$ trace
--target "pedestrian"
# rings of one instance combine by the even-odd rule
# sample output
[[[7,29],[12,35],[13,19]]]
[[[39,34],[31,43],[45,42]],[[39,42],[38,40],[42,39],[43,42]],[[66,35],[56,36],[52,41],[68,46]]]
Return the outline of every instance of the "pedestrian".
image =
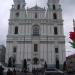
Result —
[[[9,69],[8,68],[7,75],[13,75],[12,71]]]
[[[39,69],[37,67],[36,71],[36,75],[38,75],[38,71]]]
[[[13,75],[16,75],[16,70],[14,68],[13,73]]]
[[[4,67],[3,69],[2,65],[0,65],[0,75],[3,75],[3,73]]]
[[[33,68],[32,71],[33,75],[35,75],[35,68]]]
[[[10,75],[10,69],[8,69],[7,74],[8,75]]]

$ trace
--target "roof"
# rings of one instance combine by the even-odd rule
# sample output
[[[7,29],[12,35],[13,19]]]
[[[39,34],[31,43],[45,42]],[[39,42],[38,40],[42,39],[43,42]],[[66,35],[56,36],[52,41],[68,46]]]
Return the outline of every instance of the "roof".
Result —
[[[33,11],[37,10],[40,11],[45,11],[45,8],[42,8],[36,5],[34,7],[30,8],[29,8],[26,10]]]
[[[75,58],[75,54],[71,55],[65,58]]]

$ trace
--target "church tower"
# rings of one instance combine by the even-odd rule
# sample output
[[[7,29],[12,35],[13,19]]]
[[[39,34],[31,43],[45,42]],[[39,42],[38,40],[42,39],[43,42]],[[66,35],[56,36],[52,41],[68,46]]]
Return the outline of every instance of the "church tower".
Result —
[[[26,6],[25,1],[26,0],[12,0],[14,1],[14,5],[12,5],[10,16],[10,19],[24,19],[26,17],[25,4]]]
[[[54,67],[55,69],[55,67],[59,69],[63,67],[63,64],[66,59],[65,58],[65,38],[64,33],[63,26],[62,11],[61,6],[59,2],[59,0],[48,0],[47,3],[48,7],[46,12],[46,9],[41,7],[40,7],[37,5],[36,5],[33,7],[25,9],[25,0],[14,0],[14,5],[12,5],[12,7],[10,11],[9,27],[8,32],[7,38],[6,57],[6,63],[8,64],[10,59],[12,59],[11,62],[13,66],[13,63],[16,67],[21,68],[22,68],[24,60],[26,60],[28,65],[30,65],[30,63],[33,67],[38,68],[40,66],[42,66],[43,67],[45,63],[50,67]]]
[[[7,41],[6,42],[7,43],[7,47],[6,47],[6,60],[5,61],[6,61],[6,63],[10,63],[8,62],[10,58],[12,60],[13,59],[13,61],[15,60],[15,62],[13,62],[13,63],[18,65],[19,63],[18,62],[20,62],[22,59],[20,59],[20,61],[19,61],[19,57],[18,57],[20,51],[18,49],[19,49],[19,45],[18,42],[20,41],[20,39],[22,39],[21,37],[23,36],[24,39],[24,33],[25,33],[25,30],[24,30],[25,26],[23,25],[23,22],[26,17],[26,9],[25,9],[25,5],[27,5],[25,4],[25,0],[13,0],[14,3],[14,5],[13,4],[11,10],[10,10],[9,29],[8,29]],[[22,27],[21,24],[22,24]],[[17,50],[18,50],[18,51]]]
[[[61,66],[64,62],[65,58],[65,40],[63,26],[63,22],[62,15],[62,11],[60,3],[60,0],[48,0],[47,5],[48,6],[47,10],[46,17],[50,22],[49,21],[50,29],[47,31],[50,32],[50,34],[49,35],[53,37],[54,39],[55,37],[54,41],[54,45],[55,55],[54,60],[55,58],[54,62],[51,63],[54,63],[57,67],[58,63],[60,64],[61,62]],[[48,27],[49,29],[49,26]],[[50,30],[51,31],[49,31],[49,30]],[[59,40],[61,41],[58,41]],[[55,60],[56,60],[56,61],[55,62]]]
[[[62,11],[61,6],[59,2],[61,1],[58,0],[48,0],[47,7],[48,5],[47,13],[48,11],[47,16],[48,18],[53,19],[57,19],[62,20]]]

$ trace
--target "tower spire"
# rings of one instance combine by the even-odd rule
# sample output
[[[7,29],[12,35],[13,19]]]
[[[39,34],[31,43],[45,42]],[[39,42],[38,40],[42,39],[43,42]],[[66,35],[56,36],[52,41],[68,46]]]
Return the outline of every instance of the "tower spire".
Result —
[[[36,1],[36,7],[37,5],[37,0]]]
[[[73,18],[73,27],[75,33],[75,20]]]

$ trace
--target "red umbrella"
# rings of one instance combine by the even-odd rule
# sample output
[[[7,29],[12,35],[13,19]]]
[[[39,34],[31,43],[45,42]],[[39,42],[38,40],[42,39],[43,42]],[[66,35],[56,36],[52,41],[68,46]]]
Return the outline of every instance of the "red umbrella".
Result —
[[[75,47],[75,32],[70,32],[70,37],[69,38],[73,41],[71,42],[70,43],[74,49]]]
[[[73,41],[75,41],[75,32],[70,32],[70,37],[69,38]]]

